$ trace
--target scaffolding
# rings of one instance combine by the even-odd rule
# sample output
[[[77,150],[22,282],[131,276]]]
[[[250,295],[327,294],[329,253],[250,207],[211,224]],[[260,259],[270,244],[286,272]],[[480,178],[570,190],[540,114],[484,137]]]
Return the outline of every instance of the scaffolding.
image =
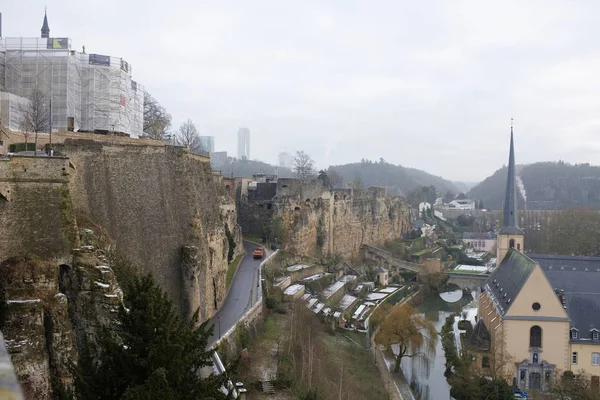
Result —
[[[71,41],[67,38],[4,38],[0,47],[0,87],[4,86],[4,91],[26,98],[35,89],[39,89],[51,105],[52,125],[53,130],[70,130],[86,132],[126,134],[132,137],[139,137],[143,128],[143,88],[131,79],[131,68],[127,62],[120,58],[94,54],[81,53],[71,49]]]

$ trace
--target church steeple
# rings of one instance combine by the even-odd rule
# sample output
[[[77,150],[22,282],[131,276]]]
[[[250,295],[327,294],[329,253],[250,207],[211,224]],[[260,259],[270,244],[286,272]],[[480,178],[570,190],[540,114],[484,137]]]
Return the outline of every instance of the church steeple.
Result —
[[[500,264],[507,252],[511,249],[515,249],[519,251],[523,251],[524,239],[524,232],[519,228],[517,212],[516,170],[515,163],[513,128],[511,118],[511,126],[510,149],[506,189],[503,210],[503,225],[498,234],[497,241],[497,263]]]
[[[503,225],[500,233],[509,234],[523,234],[523,231],[518,227],[517,206],[516,175],[513,132],[512,119],[511,120],[511,126],[510,147],[508,171],[503,213]]]
[[[43,25],[41,29],[41,37],[44,38],[49,38],[50,30],[48,23],[46,9],[43,22]]]

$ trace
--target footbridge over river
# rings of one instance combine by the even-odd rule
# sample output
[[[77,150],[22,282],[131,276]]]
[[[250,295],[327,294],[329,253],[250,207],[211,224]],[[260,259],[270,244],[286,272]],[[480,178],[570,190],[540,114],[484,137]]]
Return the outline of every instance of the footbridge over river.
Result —
[[[490,274],[487,273],[483,274],[456,272],[449,271],[445,273],[449,276],[448,284],[454,284],[464,290],[466,289],[473,290],[479,287],[483,287],[485,281],[489,278]]]
[[[426,270],[424,266],[420,264],[398,259],[393,257],[392,253],[386,250],[369,245],[363,244],[362,248],[366,259],[370,259],[376,261],[382,267],[387,269],[394,275],[400,272],[409,271],[419,274],[430,272]],[[445,272],[449,277],[448,283],[457,285],[460,289],[468,289],[472,290],[482,286],[490,275],[487,273],[482,274],[463,272],[455,272],[449,271]]]

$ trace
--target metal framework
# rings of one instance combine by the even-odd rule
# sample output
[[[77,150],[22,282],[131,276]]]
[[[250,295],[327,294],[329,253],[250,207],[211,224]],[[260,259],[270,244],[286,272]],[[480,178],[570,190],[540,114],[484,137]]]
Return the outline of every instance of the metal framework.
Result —
[[[106,133],[115,132],[137,137],[143,132],[143,88],[131,79],[131,68],[127,62],[120,58],[78,52],[71,49],[71,41],[67,38],[5,38],[0,41],[0,89],[18,96],[26,97],[36,88],[42,91],[51,106],[53,130],[69,130],[68,118],[73,118],[73,129],[77,131]]]

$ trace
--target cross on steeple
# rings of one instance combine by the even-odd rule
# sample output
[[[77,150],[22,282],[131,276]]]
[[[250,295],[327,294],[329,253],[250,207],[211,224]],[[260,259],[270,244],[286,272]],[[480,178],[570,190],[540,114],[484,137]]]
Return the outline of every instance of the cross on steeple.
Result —
[[[47,9],[45,6],[45,13],[43,23],[43,25],[41,29],[41,37],[44,38],[49,38],[50,30],[48,23],[47,16]]]

